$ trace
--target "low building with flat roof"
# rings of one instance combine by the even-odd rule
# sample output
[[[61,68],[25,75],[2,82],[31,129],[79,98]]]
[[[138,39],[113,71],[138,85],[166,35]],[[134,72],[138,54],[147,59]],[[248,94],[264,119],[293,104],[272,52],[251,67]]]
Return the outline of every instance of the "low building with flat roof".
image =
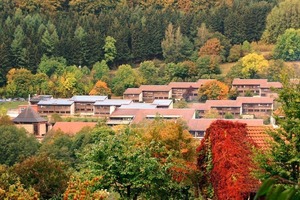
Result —
[[[56,113],[56,114],[65,115],[74,115],[75,111],[75,108],[74,101],[67,99],[49,99],[47,100],[43,100],[39,101],[38,106],[38,112],[43,115],[50,115]]]
[[[75,105],[75,113],[78,113],[84,115],[93,115],[94,111],[93,112],[94,103],[97,101],[102,101],[109,98],[107,96],[89,95],[75,95],[77,96],[73,96],[70,100],[74,101]]]
[[[134,101],[127,99],[106,99],[102,101],[96,101],[94,104],[94,115],[97,116],[107,117],[117,108],[122,106],[123,105],[128,105],[132,103]]]

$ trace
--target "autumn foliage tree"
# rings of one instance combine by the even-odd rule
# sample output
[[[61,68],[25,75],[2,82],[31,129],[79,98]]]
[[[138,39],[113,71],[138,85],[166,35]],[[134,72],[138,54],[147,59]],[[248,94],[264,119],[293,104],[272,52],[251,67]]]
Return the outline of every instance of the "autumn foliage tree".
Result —
[[[108,88],[107,84],[104,82],[100,80],[98,81],[97,82],[93,88],[90,92],[89,94],[92,95],[104,95],[108,96],[111,95],[111,91],[110,88]]]
[[[217,56],[220,55],[220,54],[224,47],[222,46],[221,45],[220,40],[216,38],[212,38],[212,39],[207,40],[205,44],[200,48],[199,53],[200,56],[207,55]]]
[[[199,100],[199,101],[214,100],[219,100],[226,99],[229,91],[229,87],[224,83],[216,80],[212,80],[212,81],[207,82],[200,87],[198,92]]]
[[[158,144],[164,147],[165,151],[157,151],[158,149],[152,149],[152,153],[154,156],[163,160],[170,158],[169,156],[172,155],[171,160],[173,164],[169,172],[174,180],[178,182],[182,185],[193,185],[195,194],[197,196],[198,185],[197,184],[198,171],[195,164],[196,158],[196,145],[197,141],[192,137],[188,130],[183,120],[170,121],[162,120],[158,114],[157,117],[154,121],[145,121],[139,124],[137,127],[140,132],[142,132],[143,140],[146,145],[150,145],[154,143]]]
[[[246,128],[246,124],[242,124],[237,122],[233,122],[218,120],[213,122],[207,130],[205,136],[197,150],[199,152],[198,161],[198,167],[201,172],[203,172],[203,177],[199,179],[203,194],[204,197],[222,200],[227,199],[234,199],[239,200],[246,199],[250,193],[255,191],[258,185],[258,181],[252,176],[251,172],[255,168],[251,149],[253,145],[253,141],[246,136],[247,132]]]

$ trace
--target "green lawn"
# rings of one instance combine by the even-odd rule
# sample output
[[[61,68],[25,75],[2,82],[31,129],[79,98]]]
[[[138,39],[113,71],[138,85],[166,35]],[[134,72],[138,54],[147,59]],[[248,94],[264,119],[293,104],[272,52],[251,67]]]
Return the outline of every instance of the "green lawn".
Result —
[[[12,109],[17,109],[19,105],[26,105],[29,103],[26,101],[11,101],[7,102],[0,102],[0,107],[3,107],[7,109],[7,110]]]

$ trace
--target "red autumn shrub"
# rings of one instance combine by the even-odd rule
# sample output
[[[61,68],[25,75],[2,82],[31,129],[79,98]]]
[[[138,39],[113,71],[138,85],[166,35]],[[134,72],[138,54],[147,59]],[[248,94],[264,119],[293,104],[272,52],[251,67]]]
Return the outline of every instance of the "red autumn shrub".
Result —
[[[255,167],[253,160],[251,148],[254,144],[247,136],[246,124],[235,122],[218,120],[213,122],[207,130],[205,136],[197,150],[199,152],[198,163],[198,167],[204,174],[204,176],[200,183],[204,188],[203,190],[204,196],[213,197],[219,200],[228,199],[244,199],[248,197],[250,193],[256,191],[258,182],[252,175],[252,171]],[[210,191],[209,186],[212,186],[213,192]]]

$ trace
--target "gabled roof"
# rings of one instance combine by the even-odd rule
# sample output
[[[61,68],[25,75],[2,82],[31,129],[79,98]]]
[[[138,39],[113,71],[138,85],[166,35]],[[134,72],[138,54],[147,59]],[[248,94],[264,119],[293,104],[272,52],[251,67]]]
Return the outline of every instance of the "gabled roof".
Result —
[[[29,106],[25,109],[15,118],[13,120],[14,123],[32,123],[47,122],[47,120],[41,117],[40,116],[34,109]]]
[[[127,88],[123,94],[127,95],[134,94],[135,95],[139,95],[142,91],[141,92],[140,88]]]
[[[106,97],[108,96],[104,96],[90,95],[81,95],[77,96],[73,96],[70,100],[73,100],[75,102],[91,102],[102,101],[108,98]]]
[[[170,82],[169,85],[172,89],[181,88],[187,89],[191,87],[197,89],[201,86],[198,82]]]
[[[209,110],[211,108],[210,105],[209,105],[205,103],[194,103],[190,105],[189,104],[189,108],[191,108],[197,110]]]
[[[167,85],[141,85],[139,88],[141,91],[146,92],[148,91],[157,92],[163,91],[168,92],[171,90],[171,87]]]
[[[56,122],[52,129],[53,131],[57,131],[59,130],[67,134],[73,135],[77,133],[85,127],[89,127],[93,128],[95,127],[97,123],[95,122]]]
[[[283,87],[281,83],[279,82],[268,82],[264,84],[261,84],[261,88],[282,88]]]
[[[140,109],[127,109],[117,108],[110,116],[110,118],[124,117],[125,115],[125,117],[128,116],[135,116],[136,114],[139,110]]]
[[[195,111],[194,109],[147,109],[143,110],[139,110],[136,114],[134,119],[132,123],[137,123],[141,122],[148,117],[151,116],[151,117],[156,116],[160,116],[163,118],[174,118],[172,119],[181,118],[187,122],[194,117]]]
[[[274,100],[273,98],[267,97],[237,97],[236,101],[243,104],[246,103],[268,103],[272,104]]]
[[[49,105],[64,105],[71,106],[74,102],[74,101],[67,99],[50,99],[46,100],[43,100],[39,101],[38,105],[37,103],[38,106]]]
[[[232,81],[232,85],[256,85],[267,84],[267,79],[244,79],[236,78]]]
[[[235,100],[207,100],[206,103],[208,105],[211,107],[241,107],[241,103]]]
[[[188,124],[189,130],[196,131],[206,131],[206,130],[210,125],[213,122],[220,119],[209,119],[201,118],[199,119],[191,119]],[[263,126],[263,119],[221,119],[222,120],[227,121],[238,122],[247,124],[247,126]]]
[[[247,136],[253,140],[253,141],[260,149],[265,150],[270,148],[270,141],[272,140],[271,136],[267,134],[267,131],[272,130],[272,127],[270,126],[247,126]]]

